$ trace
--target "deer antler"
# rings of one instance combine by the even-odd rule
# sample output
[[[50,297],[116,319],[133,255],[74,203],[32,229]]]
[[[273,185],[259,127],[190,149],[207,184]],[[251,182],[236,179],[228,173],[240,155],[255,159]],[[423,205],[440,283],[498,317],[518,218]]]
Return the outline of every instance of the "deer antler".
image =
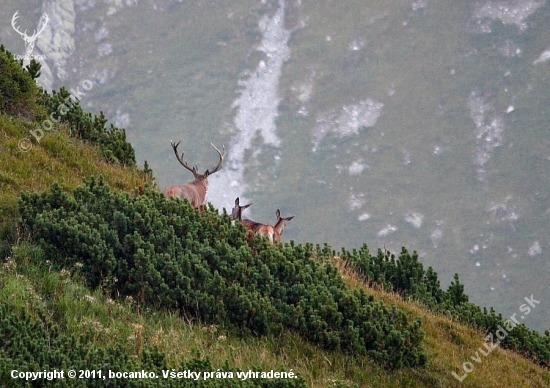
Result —
[[[194,174],[192,175],[197,175],[197,168],[195,167],[191,168],[187,163],[187,162],[183,160],[184,153],[182,152],[181,157],[179,154],[177,150],[178,145],[179,147],[180,142],[175,143],[171,140],[171,145],[173,149],[177,159],[181,165],[191,172]]]
[[[26,34],[26,30],[23,32],[20,31],[16,25],[16,21],[19,16],[18,15],[18,11],[16,11],[12,18],[12,21],[11,21],[13,29],[21,35],[21,36],[28,37]]]
[[[39,25],[39,27],[42,23],[42,26],[39,31],[34,33],[33,36],[34,37],[40,34],[45,28],[49,20],[48,14],[44,13],[40,20]]]
[[[47,14],[43,14],[40,20],[39,25],[40,26],[41,24],[41,28],[37,31],[35,30],[32,36],[29,37],[26,33],[27,29],[23,32],[22,33],[16,25],[16,20],[19,18],[18,11],[16,11],[12,18],[12,25],[13,29],[17,32],[23,37],[24,37],[25,41],[30,40],[32,40],[44,30],[49,20],[49,18]]]
[[[223,145],[222,147],[223,151],[223,155],[211,142],[212,147],[218,152],[220,159],[218,163],[214,168],[212,171],[207,170],[209,176],[220,170],[222,166],[224,158],[226,155],[225,147]]]

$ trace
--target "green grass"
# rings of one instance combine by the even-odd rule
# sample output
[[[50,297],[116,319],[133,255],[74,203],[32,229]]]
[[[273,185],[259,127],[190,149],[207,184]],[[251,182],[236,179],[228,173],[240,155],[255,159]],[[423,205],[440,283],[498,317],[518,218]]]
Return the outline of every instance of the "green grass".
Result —
[[[277,370],[298,372],[311,387],[444,387],[452,386],[477,387],[525,386],[546,388],[550,383],[550,372],[512,352],[497,348],[480,362],[463,382],[459,383],[450,373],[463,374],[462,363],[469,360],[483,344],[483,335],[463,325],[427,311],[415,303],[404,301],[397,295],[367,287],[354,272],[346,268],[337,258],[334,262],[350,288],[365,288],[377,298],[422,318],[428,362],[423,368],[388,371],[381,368],[370,359],[321,350],[290,332],[277,337],[235,336],[218,326],[206,325],[158,306],[145,308],[131,298],[114,300],[107,297],[108,283],[93,291],[84,284],[80,266],[54,267],[51,260],[25,236],[20,235],[17,225],[17,198],[21,191],[44,191],[56,180],[68,191],[82,182],[82,178],[101,174],[112,187],[128,191],[150,182],[144,173],[134,168],[125,168],[104,162],[97,148],[68,136],[63,130],[49,133],[26,154],[17,149],[19,138],[26,137],[32,125],[0,114],[0,208],[0,240],[2,244],[0,270],[0,300],[14,307],[23,307],[34,317],[44,314],[54,320],[63,332],[76,335],[85,334],[88,341],[97,347],[122,345],[130,357],[139,357],[145,348],[157,348],[166,355],[168,363],[174,367],[194,357],[208,358],[214,368],[223,368],[226,363],[246,371],[255,367],[262,371]]]
[[[13,238],[18,238],[15,226],[15,221],[17,217],[17,198],[22,190],[39,192],[49,188],[52,182],[57,182],[67,190],[71,190],[82,182],[82,178],[94,175],[102,175],[111,186],[123,190],[130,191],[147,183],[151,184],[146,174],[136,168],[126,167],[106,162],[97,147],[92,146],[69,136],[68,131],[62,128],[50,133],[46,133],[39,144],[33,141],[33,147],[27,152],[23,152],[17,147],[20,139],[29,138],[29,131],[35,128],[31,123],[18,120],[4,114],[0,114],[0,170],[0,254],[5,249],[5,242],[14,243]]]

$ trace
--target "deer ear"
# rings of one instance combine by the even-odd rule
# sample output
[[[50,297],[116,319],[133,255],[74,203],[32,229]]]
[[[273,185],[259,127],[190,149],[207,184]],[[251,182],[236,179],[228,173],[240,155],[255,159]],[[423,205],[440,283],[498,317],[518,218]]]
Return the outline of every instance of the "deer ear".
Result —
[[[289,221],[293,219],[294,217],[295,216],[291,216],[285,219],[288,221]]]
[[[280,211],[278,208],[276,212],[276,217],[279,218],[280,218]]]
[[[235,200],[235,205],[238,206],[239,206],[239,198],[238,196]]]

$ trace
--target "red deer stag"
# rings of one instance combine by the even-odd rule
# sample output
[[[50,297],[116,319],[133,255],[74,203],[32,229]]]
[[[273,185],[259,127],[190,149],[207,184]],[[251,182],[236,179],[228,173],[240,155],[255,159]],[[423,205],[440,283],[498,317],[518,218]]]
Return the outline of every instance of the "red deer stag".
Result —
[[[181,142],[176,143],[170,142],[179,163],[194,175],[194,181],[185,184],[170,186],[164,193],[165,197],[169,198],[173,197],[181,199],[187,199],[194,208],[199,208],[204,202],[208,186],[208,177],[221,169],[224,158],[226,155],[224,146],[222,154],[211,142],[212,147],[218,152],[220,160],[216,166],[211,170],[206,170],[203,174],[199,174],[198,167],[191,167],[183,159],[184,152],[180,157],[177,148]]]
[[[239,220],[243,225],[247,229],[255,233],[267,236],[272,244],[276,241],[280,242],[282,232],[287,222],[291,220],[294,216],[286,218],[281,218],[279,209],[276,213],[277,217],[277,222],[275,227],[268,224],[263,224],[247,219],[242,219],[242,211],[250,206],[252,204],[249,204],[242,206],[239,205],[239,198],[236,198],[235,203],[231,216],[232,220]]]

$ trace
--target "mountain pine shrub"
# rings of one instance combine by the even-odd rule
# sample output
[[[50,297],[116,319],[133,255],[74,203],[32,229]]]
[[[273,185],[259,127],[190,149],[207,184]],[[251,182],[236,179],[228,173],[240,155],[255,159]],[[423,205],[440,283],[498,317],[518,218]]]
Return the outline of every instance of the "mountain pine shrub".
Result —
[[[220,216],[211,205],[197,211],[186,201],[174,199],[166,200],[160,192],[147,189],[131,194],[113,190],[100,179],[92,178],[70,195],[54,184],[49,193],[36,194],[22,193],[20,200],[21,225],[43,249],[50,260],[55,260],[60,267],[83,263],[82,272],[91,287],[103,287],[114,295],[133,296],[141,303],[179,310],[183,315],[199,319],[206,323],[222,325],[241,334],[276,335],[285,330],[292,330],[313,343],[331,350],[370,356],[386,368],[423,365],[427,358],[421,347],[423,336],[420,319],[410,321],[405,312],[376,301],[362,290],[347,290],[334,265],[310,260],[314,256],[321,256],[327,248],[289,244],[280,247],[274,246],[260,236],[248,236],[241,224],[233,226],[227,213]]]
[[[53,114],[59,119],[59,122],[68,125],[72,136],[98,144],[106,160],[110,162],[117,162],[124,165],[131,166],[136,166],[135,156],[135,152],[131,144],[126,141],[126,134],[124,129],[116,127],[112,124],[106,126],[107,120],[102,112],[97,116],[83,110],[78,99],[72,96],[68,90],[63,87],[58,91],[52,91],[52,95],[44,91],[41,101],[46,110],[48,115]]]
[[[42,124],[42,120],[47,119],[53,114],[58,121],[56,125],[67,125],[72,135],[99,145],[106,160],[129,166],[136,166],[135,152],[131,144],[126,141],[126,134],[124,129],[116,127],[112,124],[106,126],[107,120],[102,111],[98,116],[83,111],[79,101],[64,88],[58,91],[53,91],[51,95],[38,86],[35,80],[40,74],[40,63],[33,60],[24,70],[22,61],[15,60],[13,55],[0,44],[0,111],[16,117],[21,117],[30,121],[35,120],[38,129]]]
[[[29,120],[43,117],[44,113],[37,103],[41,91],[29,73],[22,68],[22,61],[16,61],[12,53],[6,50],[4,46],[0,44],[0,111],[16,117],[20,117]],[[38,62],[33,61],[28,68],[34,72]]]
[[[361,249],[352,251],[342,250],[341,257],[353,265],[368,283],[381,285],[386,289],[400,294],[405,298],[415,299],[433,311],[445,314],[451,314],[456,319],[488,334],[496,332],[499,327],[506,327],[505,319],[492,308],[488,311],[470,302],[468,297],[464,292],[464,285],[460,283],[458,274],[456,274],[447,291],[442,290],[436,273],[430,266],[426,271],[418,260],[418,255],[414,251],[412,255],[403,247],[398,259],[394,254],[379,249],[376,257],[370,254],[368,247],[364,245]],[[502,347],[516,351],[540,365],[550,369],[550,335],[547,330],[544,336],[534,330],[529,329],[525,324],[520,324],[507,331],[508,335],[499,343]]]

